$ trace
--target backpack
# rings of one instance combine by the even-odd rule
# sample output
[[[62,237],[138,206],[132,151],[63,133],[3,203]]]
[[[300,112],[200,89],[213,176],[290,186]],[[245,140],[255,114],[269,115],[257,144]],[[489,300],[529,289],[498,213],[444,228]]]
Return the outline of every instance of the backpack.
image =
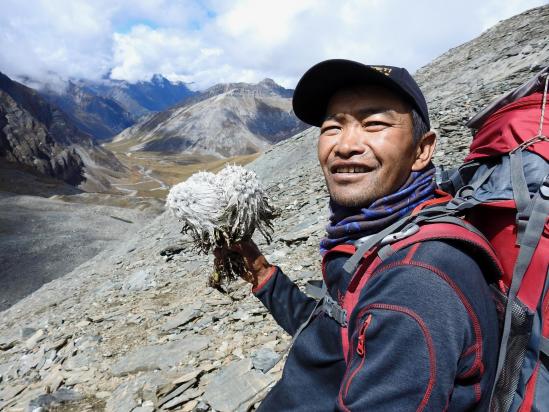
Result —
[[[310,282],[306,291],[319,300],[309,318],[294,335],[294,340],[316,314],[323,312],[340,324],[342,344],[346,362],[349,345],[347,330],[347,315],[352,313],[362,290],[377,267],[392,254],[415,243],[435,239],[446,239],[461,243],[471,250],[493,290],[500,321],[501,341],[496,377],[491,396],[490,411],[539,411],[549,409],[549,251],[549,139],[543,135],[544,125],[549,131],[549,112],[545,115],[549,74],[548,66],[528,82],[492,103],[467,123],[470,128],[477,129],[464,164],[457,169],[449,171],[439,170],[437,196],[419,206],[409,215],[376,234],[358,240],[354,245],[346,244],[336,246],[326,253],[323,260],[323,273],[327,255],[335,252],[351,254],[343,268],[353,276],[340,305],[328,295],[324,283]]]

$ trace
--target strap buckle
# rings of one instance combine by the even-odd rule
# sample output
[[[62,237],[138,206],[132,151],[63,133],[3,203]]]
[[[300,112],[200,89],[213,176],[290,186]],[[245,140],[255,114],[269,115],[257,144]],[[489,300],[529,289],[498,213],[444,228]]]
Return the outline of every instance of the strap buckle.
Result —
[[[384,238],[380,241],[379,246],[382,246],[393,243],[398,241],[409,237],[417,233],[420,229],[419,225],[413,223],[413,225],[401,231],[394,233],[390,234]]]
[[[540,196],[544,198],[545,199],[549,199],[549,175],[546,175],[539,188]]]
[[[455,197],[447,203],[446,208],[450,211],[454,211],[459,212],[471,208],[476,204],[473,200],[472,192],[464,194],[466,196],[459,197]],[[465,186],[468,190],[472,186]]]
[[[322,311],[337,322],[340,326],[345,327],[347,326],[347,311],[344,309],[333,299],[327,295],[323,298],[322,305]]]
[[[531,212],[532,211],[528,210],[524,213],[525,212],[517,212],[515,219],[515,221],[517,228],[517,232],[516,243],[514,243],[518,246],[521,244],[522,238],[527,226],[528,222],[530,218]]]

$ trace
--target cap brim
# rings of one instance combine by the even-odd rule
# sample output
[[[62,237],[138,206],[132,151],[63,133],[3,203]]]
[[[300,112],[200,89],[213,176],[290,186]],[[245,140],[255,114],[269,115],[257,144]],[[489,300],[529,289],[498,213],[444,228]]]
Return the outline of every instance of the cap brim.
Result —
[[[330,59],[317,64],[308,70],[299,81],[294,91],[292,104],[296,116],[304,122],[314,126],[321,126],[324,120],[328,103],[335,92],[344,87],[359,84],[381,84],[407,96],[409,94],[390,78],[372,67],[353,61],[342,59]]]

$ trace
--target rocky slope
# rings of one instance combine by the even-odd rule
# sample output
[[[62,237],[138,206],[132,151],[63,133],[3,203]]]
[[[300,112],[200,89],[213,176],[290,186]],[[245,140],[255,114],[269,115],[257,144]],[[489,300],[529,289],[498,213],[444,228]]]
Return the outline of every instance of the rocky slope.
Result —
[[[0,285],[0,310],[4,310],[46,283],[67,273],[88,260],[110,245],[119,243],[127,232],[132,232],[132,227],[144,224],[152,218],[153,214],[132,209],[85,203],[71,203],[55,199],[36,196],[16,195],[0,191],[0,242],[2,246],[0,250]]]
[[[63,403],[74,410],[152,411],[157,409],[192,410],[246,411],[261,399],[269,388],[280,376],[282,363],[275,365],[291,339],[274,322],[243,282],[235,282],[225,295],[205,285],[212,259],[196,254],[186,237],[181,236],[179,223],[166,212],[141,229],[123,244],[114,245],[61,279],[54,280],[3,313],[4,333],[0,334],[1,407],[11,411],[24,406],[49,408]],[[314,164],[314,156],[310,156],[310,164],[294,163],[291,176],[270,174],[280,160],[279,152],[289,156],[301,150],[303,143],[313,144],[317,133],[313,130],[279,145],[266,155],[266,160],[252,165],[270,187],[269,191],[281,214],[276,223],[276,238],[270,246],[257,239],[270,260],[277,262],[299,284],[319,273],[318,245],[327,211],[323,182],[307,167]]]
[[[108,151],[95,144],[90,137],[76,128],[62,111],[42,98],[37,92],[19,83],[13,81],[6,76],[0,73],[0,157],[8,161],[32,168],[45,175],[58,178],[74,186],[91,191],[105,191],[110,187],[109,179],[125,174],[125,167]]]
[[[268,78],[255,85],[241,83],[216,85],[179,105],[168,110],[149,117],[115,137],[114,142],[125,142],[131,151],[141,150],[167,152],[182,152],[227,157],[258,152],[304,129],[304,125],[294,116],[291,107],[291,90],[284,89]]]
[[[212,265],[207,257],[197,255],[179,232],[180,225],[166,213],[136,232],[132,238],[88,261],[63,278],[49,283],[2,314],[2,331],[0,341],[0,409],[21,410],[63,404],[64,410],[151,411],[162,409],[185,411],[246,411],[257,403],[280,374],[281,363],[269,369],[284,352],[290,340],[249,292],[249,286],[238,282],[231,286],[228,296],[206,287],[205,282]],[[274,146],[250,166],[260,175],[281,215],[275,222],[275,237],[272,245],[259,244],[271,261],[278,264],[301,286],[306,279],[320,277],[318,247],[327,215],[327,197],[316,161],[315,144],[318,132],[313,128]],[[460,61],[453,53],[466,52],[466,44],[446,54],[419,72],[418,77],[439,83],[428,92],[432,113],[441,126],[452,124],[461,125],[464,115],[450,103],[470,100],[470,106],[479,107],[483,99],[490,100],[486,82],[481,85],[466,81],[471,66],[454,64],[452,72],[432,69],[443,62]],[[469,44],[472,59],[481,59],[484,52],[523,41],[544,43],[548,6],[506,20]],[[516,71],[517,65],[534,69],[547,56],[543,47],[523,57],[498,55],[475,70],[479,73],[489,67],[495,78],[502,78],[504,86],[493,86],[494,94],[530,75],[526,69]],[[449,163],[457,162],[463,155],[466,136],[457,129],[445,131],[446,145],[442,147]],[[451,79],[463,79],[465,83],[459,91]]]
[[[47,88],[40,90],[41,94],[49,101],[57,106],[66,113],[75,126],[84,132],[90,135],[96,140],[108,140],[121,131],[135,123],[135,117],[119,105],[115,100],[98,95],[88,88],[80,86],[70,80],[64,90],[60,91],[55,89]]]
[[[435,159],[438,164],[449,166],[459,164],[467,154],[472,134],[465,126],[465,122],[497,96],[513,89],[527,80],[543,67],[549,65],[549,5],[531,10],[499,23],[475,39],[448,51],[417,72],[415,77],[425,94],[428,102],[433,127],[439,130],[440,136],[437,152]]]

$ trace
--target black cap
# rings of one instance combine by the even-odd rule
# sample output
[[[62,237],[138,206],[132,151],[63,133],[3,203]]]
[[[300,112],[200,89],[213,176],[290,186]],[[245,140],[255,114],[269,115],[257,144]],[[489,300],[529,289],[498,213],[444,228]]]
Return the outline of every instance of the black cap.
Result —
[[[378,84],[388,87],[404,97],[418,112],[430,129],[430,124],[426,100],[418,85],[406,69],[397,67],[382,65],[367,65],[353,61],[341,59],[333,59],[321,62],[309,69],[298,82],[293,95],[293,109],[298,118],[307,123],[314,126],[320,126],[324,120],[329,99],[341,88],[361,84]]]

